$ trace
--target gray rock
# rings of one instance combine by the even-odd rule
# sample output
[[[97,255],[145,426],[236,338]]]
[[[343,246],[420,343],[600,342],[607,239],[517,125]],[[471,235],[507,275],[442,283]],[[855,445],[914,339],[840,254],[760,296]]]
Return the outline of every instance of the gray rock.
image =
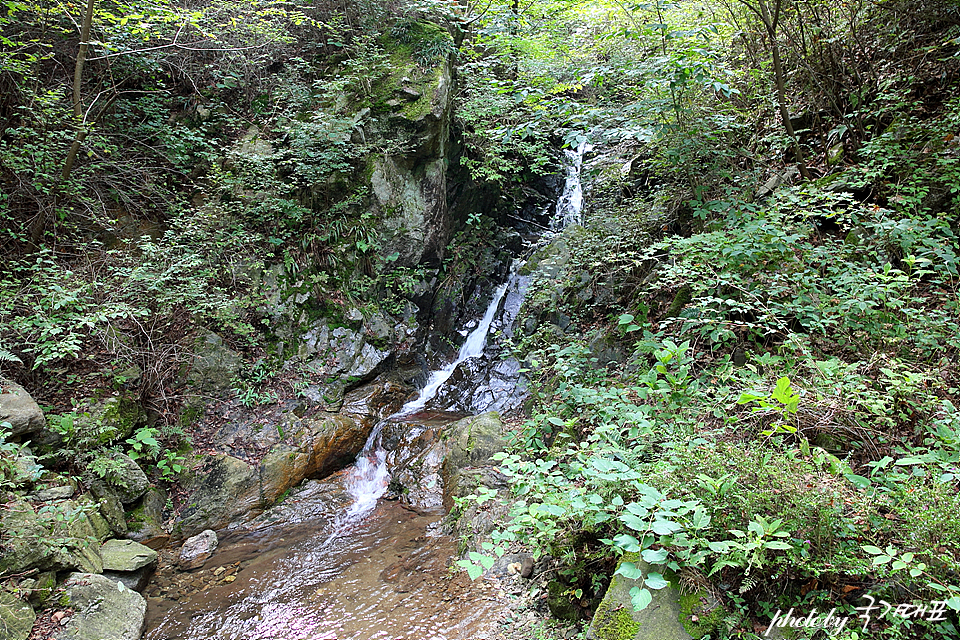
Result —
[[[101,543],[112,536],[112,532],[110,527],[97,508],[86,513],[86,517],[90,523],[94,533],[95,538]]]
[[[46,571],[29,580],[29,587],[26,580],[21,583],[21,588],[27,590],[29,594],[28,598],[31,603],[39,608],[54,592],[57,586],[56,572],[52,571]]]
[[[100,553],[103,560],[104,571],[132,572],[156,563],[158,555],[156,551],[131,540],[110,539],[101,545]]]
[[[31,605],[6,591],[0,590],[0,638],[7,640],[26,640],[29,636],[36,619],[36,615]]]
[[[493,463],[491,456],[502,451],[506,445],[503,435],[505,428],[497,412],[489,412],[476,416],[465,418],[452,425],[445,435],[448,443],[448,453],[445,457],[441,471],[443,478],[444,489],[443,504],[448,511],[454,507],[452,498],[464,468],[482,466]]]
[[[29,448],[23,448],[19,453],[14,463],[16,476],[16,481],[22,484],[31,484],[40,479],[43,474],[43,468],[39,463],[37,458]]]
[[[66,619],[61,628],[53,630],[52,639],[57,640],[140,640],[145,624],[146,602],[140,594],[125,587],[118,587],[118,583],[104,576],[90,573],[74,573],[69,575],[63,586],[69,599],[69,606],[75,610],[74,615]]]
[[[127,438],[131,435],[136,427],[142,425],[146,420],[146,415],[143,409],[131,395],[119,395],[88,399],[85,403],[75,421],[75,428],[79,431],[95,435],[98,444],[106,444]]]
[[[150,485],[147,476],[135,461],[125,454],[115,453],[111,455],[118,464],[116,471],[107,478],[93,477],[90,482],[91,491],[100,499],[113,495],[123,504],[128,504],[132,503],[145,494]]]
[[[692,636],[687,631],[681,621],[682,615],[679,590],[672,585],[658,590],[650,590],[653,598],[652,602],[642,611],[634,611],[630,591],[634,586],[638,586],[638,580],[628,579],[621,575],[615,575],[591,623],[587,637],[599,640],[691,640]],[[649,565],[641,560],[634,554],[628,554],[625,559],[636,563],[646,576],[652,569]]]
[[[155,567],[151,565],[132,572],[120,572],[105,570],[102,575],[107,578],[113,581],[122,583],[128,589],[142,593],[149,583],[150,579],[153,574]]]
[[[207,530],[186,540],[183,544],[181,548],[178,560],[179,567],[183,570],[190,570],[201,567],[212,555],[218,545],[218,539],[216,533],[211,530]]]
[[[33,506],[22,500],[18,500],[0,511],[0,529],[10,536],[4,541],[5,551],[0,558],[0,573],[5,574],[19,573],[29,568],[49,565],[53,555],[53,548],[40,543],[50,533],[39,521]]]
[[[442,505],[449,511],[453,505],[453,500],[460,477],[466,468],[487,465],[493,454],[503,450],[505,443],[501,435],[504,428],[498,414],[490,412],[438,426],[434,423],[400,423],[402,435],[396,436],[392,430],[384,431],[384,439],[392,441],[393,449],[388,455],[387,462],[394,481],[401,486],[395,489],[401,492],[401,500],[420,508],[434,508]]]
[[[280,425],[262,429],[273,434],[283,433],[283,440],[271,446],[259,464],[247,462],[230,455],[209,455],[204,457],[193,479],[185,485],[191,494],[176,526],[181,535],[189,536],[206,529],[218,529],[250,519],[275,503],[282,495],[308,478],[321,478],[353,462],[370,432],[373,424],[340,414],[320,414],[309,418],[298,419],[293,415],[287,416]]]
[[[167,532],[163,529],[163,511],[166,505],[167,496],[164,490],[152,486],[144,495],[139,506],[126,515],[127,519],[125,523],[126,537],[140,543],[145,544],[152,540],[165,536]]]
[[[75,488],[71,486],[58,486],[38,490],[30,495],[31,499],[42,502],[54,501],[67,499],[73,496]]]
[[[39,406],[26,390],[21,386],[0,376],[0,422],[8,422],[11,426],[11,435],[15,436],[37,432],[46,427],[46,421]]]
[[[100,572],[103,568],[97,541],[97,533],[84,511],[84,505],[71,501],[64,501],[55,505],[64,520],[41,520],[30,504],[19,499],[8,508],[0,511],[0,528],[10,535],[5,542],[5,552],[0,558],[0,573],[17,573],[31,568],[65,570],[81,569],[92,572]]]
[[[530,578],[533,572],[534,564],[533,558],[531,554],[521,553],[516,554],[507,554],[497,559],[493,566],[486,572],[489,576],[502,577],[514,575],[518,575],[524,578]]]
[[[242,366],[242,357],[224,345],[222,338],[211,332],[207,332],[199,337],[195,345],[193,362],[187,380],[198,394],[206,395],[219,396],[232,389],[233,385],[233,380]]]
[[[114,535],[122,536],[128,532],[125,513],[118,497],[112,494],[106,494],[101,497],[99,501],[99,510],[101,515]]]

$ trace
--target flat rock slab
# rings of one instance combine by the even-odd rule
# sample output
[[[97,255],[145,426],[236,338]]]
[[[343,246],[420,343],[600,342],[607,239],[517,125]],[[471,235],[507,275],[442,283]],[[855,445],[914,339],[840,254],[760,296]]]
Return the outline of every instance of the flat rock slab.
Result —
[[[7,640],[26,640],[30,634],[36,618],[36,614],[30,604],[21,600],[8,592],[0,590],[0,638]]]
[[[111,539],[102,544],[100,551],[103,561],[104,571],[133,572],[157,562],[157,551],[131,540],[125,540]]]
[[[140,594],[125,588],[119,588],[117,582],[98,574],[74,573],[69,575],[64,584],[71,608],[75,609],[75,614],[67,619],[63,626],[53,632],[52,640],[140,640],[144,628],[146,608],[146,602]]]

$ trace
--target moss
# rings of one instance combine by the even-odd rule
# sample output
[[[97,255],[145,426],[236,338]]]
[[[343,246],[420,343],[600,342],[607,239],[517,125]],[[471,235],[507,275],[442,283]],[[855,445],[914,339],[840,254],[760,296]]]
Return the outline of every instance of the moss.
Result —
[[[680,621],[686,631],[696,640],[712,634],[722,626],[726,611],[718,604],[711,609],[706,609],[704,593],[698,592],[690,594],[681,594],[679,599],[681,610]],[[692,617],[698,618],[695,622]]]
[[[684,307],[689,303],[692,298],[693,291],[691,286],[687,284],[681,286],[674,298],[665,316],[667,318],[677,317]]]
[[[605,601],[596,610],[593,626],[598,640],[632,640],[640,630],[640,624],[635,621],[630,612],[625,608],[612,609]]]
[[[134,532],[138,532],[142,530],[147,518],[143,506],[141,505],[132,510],[127,512],[127,526],[129,531]]]
[[[558,581],[550,581],[548,585],[547,603],[552,616],[559,620],[574,620],[576,616],[575,608],[565,585]]]

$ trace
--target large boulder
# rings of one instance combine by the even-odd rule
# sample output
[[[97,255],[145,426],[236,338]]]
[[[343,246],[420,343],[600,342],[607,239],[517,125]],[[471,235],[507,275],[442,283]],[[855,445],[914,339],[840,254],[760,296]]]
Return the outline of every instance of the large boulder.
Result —
[[[11,435],[17,436],[36,432],[46,428],[46,421],[37,403],[23,387],[0,376],[0,423],[5,422],[11,424]]]
[[[661,589],[649,590],[653,599],[643,611],[634,611],[630,590],[640,585],[639,580],[630,579],[618,574],[613,577],[607,591],[592,620],[587,637],[596,640],[683,640],[698,639],[716,632],[725,615],[723,608],[706,593],[681,593],[675,575],[663,566],[652,566],[640,559],[638,554],[626,554],[621,562],[633,562],[646,577],[652,570],[660,573],[669,581],[669,585]]]
[[[97,397],[86,400],[77,410],[79,414],[75,420],[74,427],[77,431],[88,434],[100,444],[105,444],[127,438],[132,434],[135,428],[145,423],[146,415],[142,407],[130,394],[118,394],[104,397]]]
[[[122,540],[112,539],[106,541],[101,547],[100,552],[103,559],[104,570],[103,575],[109,579],[123,583],[126,588],[136,591],[142,591],[147,585],[157,563],[158,555],[156,551],[131,540]]]
[[[26,501],[16,500],[0,511],[0,530],[6,532],[3,553],[0,557],[0,574],[16,574],[33,567],[44,567],[50,565],[54,554],[53,548],[41,542],[50,535],[48,529],[40,522],[33,506]]]
[[[455,82],[451,64],[445,63],[434,69],[422,70],[411,59],[406,66],[400,57],[396,57],[392,74],[380,83],[378,90],[385,93],[394,92],[402,96],[401,100],[386,100],[385,104],[393,107],[390,117],[378,120],[379,134],[392,139],[400,138],[408,149],[404,154],[375,156],[370,161],[370,182],[375,207],[380,215],[384,255],[396,253],[398,266],[411,266],[439,259],[450,238],[451,228],[448,201],[448,175],[452,152],[450,128]]]
[[[396,413],[403,405],[410,391],[408,387],[385,376],[381,376],[373,382],[358,388],[346,394],[340,411],[366,424],[372,425]]]
[[[76,612],[64,621],[62,626],[51,633],[54,640],[140,640],[145,625],[146,601],[139,593],[118,586],[117,582],[101,575],[88,573],[71,573],[63,584],[71,608]]]
[[[469,469],[493,464],[492,456],[504,450],[506,442],[503,436],[506,430],[498,412],[488,412],[480,415],[465,418],[453,424],[444,434],[447,444],[448,453],[445,457],[441,471],[444,489],[443,504],[445,509],[450,510],[454,507],[453,497],[464,473]]]
[[[227,347],[220,336],[211,332],[205,332],[198,337],[195,344],[193,361],[186,377],[187,382],[192,385],[194,393],[204,396],[220,396],[233,388],[233,381],[243,363],[242,357],[236,352]]]
[[[493,411],[483,414],[445,423],[429,420],[422,423],[412,422],[401,423],[401,429],[395,430],[404,435],[396,437],[391,429],[384,432],[384,440],[392,449],[386,458],[393,480],[394,489],[400,492],[402,500],[421,508],[443,507],[448,511],[452,508],[462,476],[473,468],[490,465],[492,455],[503,450],[505,443],[503,438],[504,426],[498,414]]]
[[[145,494],[150,485],[148,477],[136,462],[128,456],[120,453],[110,454],[109,471],[104,477],[93,476],[90,480],[91,491],[99,498],[112,495],[116,497],[123,504],[131,504]]]
[[[146,492],[137,506],[125,514],[126,520],[123,526],[125,537],[155,549],[159,548],[156,543],[167,539],[167,533],[163,526],[163,511],[166,505],[167,496],[164,490],[156,487],[150,487]]]
[[[30,634],[36,619],[36,615],[31,605],[6,591],[0,589],[0,638],[7,640],[27,640]]]
[[[188,487],[191,494],[178,526],[180,535],[189,536],[205,529],[221,529],[233,523],[249,520],[277,501],[282,495],[308,478],[322,478],[353,462],[363,446],[370,432],[371,425],[362,423],[345,415],[323,414],[314,417],[301,419],[288,415],[280,425],[263,429],[282,440],[269,448],[259,461],[242,459],[224,454],[205,456]]]
[[[318,405],[338,410],[345,389],[359,381],[372,377],[386,360],[391,356],[390,339],[378,341],[384,345],[381,349],[372,343],[363,329],[355,330],[342,326],[330,328],[326,320],[318,320],[301,337],[299,354],[306,362],[307,368],[329,383],[306,388],[305,394]]]
[[[103,561],[104,570],[123,572],[132,572],[156,563],[158,556],[157,552],[145,546],[131,540],[110,539],[101,545],[100,553]]]

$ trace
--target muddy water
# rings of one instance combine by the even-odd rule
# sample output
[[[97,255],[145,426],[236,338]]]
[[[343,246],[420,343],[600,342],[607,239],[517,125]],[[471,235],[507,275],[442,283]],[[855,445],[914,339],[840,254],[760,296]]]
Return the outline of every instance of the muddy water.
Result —
[[[470,581],[463,572],[451,572],[450,565],[456,555],[455,542],[439,533],[440,512],[420,513],[396,502],[382,501],[360,521],[342,523],[339,515],[350,502],[341,474],[323,482],[312,482],[278,509],[259,519],[255,529],[224,535],[220,549],[197,574],[180,574],[162,567],[147,590],[149,604],[146,640],[400,640],[450,640],[480,637],[495,604],[489,585]]]

